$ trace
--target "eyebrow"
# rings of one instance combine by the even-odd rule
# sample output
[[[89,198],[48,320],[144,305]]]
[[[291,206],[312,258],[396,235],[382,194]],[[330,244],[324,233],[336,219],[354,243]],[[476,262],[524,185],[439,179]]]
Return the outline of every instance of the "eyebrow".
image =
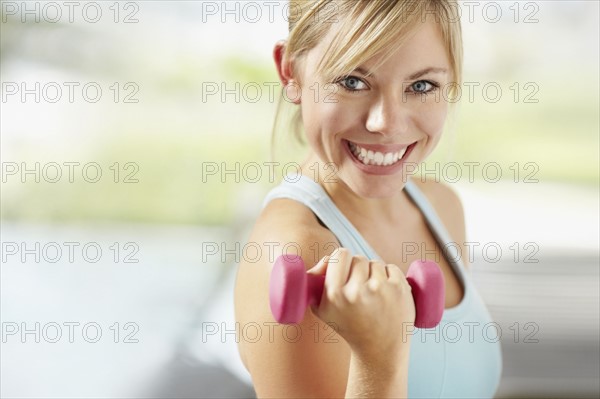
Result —
[[[427,67],[412,74],[406,79],[413,80],[430,73],[447,73],[447,69],[443,68],[435,67]],[[372,72],[365,69],[361,67],[354,69],[367,77],[376,77]]]

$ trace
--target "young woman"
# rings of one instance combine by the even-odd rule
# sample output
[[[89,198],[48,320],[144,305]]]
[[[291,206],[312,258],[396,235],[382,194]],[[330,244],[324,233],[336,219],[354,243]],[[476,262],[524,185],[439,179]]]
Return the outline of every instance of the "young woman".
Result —
[[[240,331],[239,348],[242,360],[252,376],[258,398],[415,397],[493,397],[499,381],[502,363],[497,333],[486,308],[472,282],[462,256],[449,256],[449,243],[466,254],[463,210],[456,194],[443,183],[410,178],[411,171],[433,151],[441,137],[450,102],[454,102],[461,79],[462,47],[458,4],[451,0],[411,1],[337,1],[291,1],[289,38],[275,45],[274,57],[286,100],[297,108],[297,122],[309,144],[309,155],[301,167],[301,175],[286,179],[269,193],[249,240],[263,248],[258,259],[245,259],[239,266],[235,295],[236,317]],[[307,310],[301,324],[288,326],[275,323],[269,307],[269,279],[274,257],[282,252],[301,253],[309,273],[325,275],[325,286],[320,305]],[[414,329],[415,307],[405,274],[412,260],[426,257],[439,263],[446,284],[445,311],[440,325],[434,329]]]

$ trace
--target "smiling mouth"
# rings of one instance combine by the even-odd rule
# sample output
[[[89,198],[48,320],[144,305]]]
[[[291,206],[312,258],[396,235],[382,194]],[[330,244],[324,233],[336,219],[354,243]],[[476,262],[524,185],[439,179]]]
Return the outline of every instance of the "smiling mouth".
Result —
[[[401,162],[414,144],[414,143],[397,151],[393,152],[374,151],[360,146],[360,145],[347,141],[349,149],[358,161],[365,165],[385,166],[393,166]]]

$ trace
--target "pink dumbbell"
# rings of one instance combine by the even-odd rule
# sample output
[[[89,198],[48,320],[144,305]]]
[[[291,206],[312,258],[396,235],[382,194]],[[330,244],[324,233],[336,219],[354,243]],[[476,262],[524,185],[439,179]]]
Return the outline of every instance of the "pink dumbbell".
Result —
[[[297,323],[302,320],[307,307],[312,305],[319,306],[324,286],[325,276],[307,274],[302,258],[296,255],[284,254],[277,258],[272,269],[270,281],[270,305],[273,316],[277,322],[286,324]],[[415,328],[432,328],[438,325],[443,315],[445,298],[444,279],[438,264],[432,261],[425,261],[415,260],[410,264],[406,278],[411,287],[416,309]]]

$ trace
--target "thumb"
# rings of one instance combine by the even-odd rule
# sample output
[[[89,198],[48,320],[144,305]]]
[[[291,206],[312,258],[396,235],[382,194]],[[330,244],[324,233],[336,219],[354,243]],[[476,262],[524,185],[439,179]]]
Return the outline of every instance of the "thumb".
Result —
[[[330,257],[329,255],[326,255],[314,266],[306,272],[315,275],[324,275],[326,272],[328,264]]]

